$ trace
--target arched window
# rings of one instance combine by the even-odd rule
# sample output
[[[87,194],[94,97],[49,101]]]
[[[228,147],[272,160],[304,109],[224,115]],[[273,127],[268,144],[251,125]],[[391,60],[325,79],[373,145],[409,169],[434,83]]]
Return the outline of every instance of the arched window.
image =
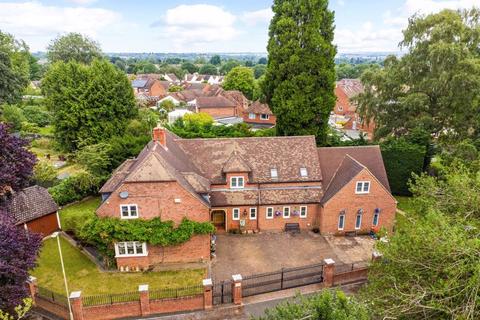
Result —
[[[355,222],[355,228],[356,230],[361,229],[362,219],[363,213],[363,209],[359,209],[357,212]]]
[[[379,218],[381,210],[378,208],[377,207],[374,211],[373,219],[372,224],[374,226],[378,226],[379,222]]]
[[[338,230],[343,230],[345,225],[345,214],[346,216],[345,210],[341,210],[343,211],[340,211],[338,222]]]

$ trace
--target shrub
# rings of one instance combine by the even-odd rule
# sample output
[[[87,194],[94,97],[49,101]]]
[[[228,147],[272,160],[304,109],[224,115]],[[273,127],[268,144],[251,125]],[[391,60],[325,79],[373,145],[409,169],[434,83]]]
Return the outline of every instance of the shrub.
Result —
[[[111,148],[110,144],[104,143],[96,144],[84,147],[79,151],[78,151],[76,156],[78,163],[83,165],[92,173],[98,175],[107,175],[111,168],[111,161],[109,155]]]
[[[44,186],[52,185],[56,178],[57,174],[57,173],[53,165],[47,161],[42,160],[44,161],[40,161],[35,165],[34,170],[34,178],[37,184]]]
[[[42,106],[36,105],[28,105],[23,108],[23,113],[28,122],[34,123],[40,127],[44,127],[50,124],[51,122],[51,116],[49,112],[45,110]]]
[[[57,185],[48,189],[49,193],[50,193],[57,204],[62,205],[83,199],[84,198],[89,195],[97,194],[100,185],[104,182],[103,179],[98,178],[89,173],[80,173],[80,174],[67,178],[62,181]]]
[[[13,105],[3,105],[0,109],[2,116],[3,120],[11,125],[12,130],[16,131],[20,131],[22,127],[22,122],[25,122],[26,120],[22,110],[18,107]]]

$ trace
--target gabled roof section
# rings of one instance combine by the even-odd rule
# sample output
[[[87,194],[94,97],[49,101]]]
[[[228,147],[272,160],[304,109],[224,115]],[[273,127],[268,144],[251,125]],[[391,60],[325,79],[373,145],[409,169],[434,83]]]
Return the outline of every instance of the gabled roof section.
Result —
[[[123,181],[129,172],[129,169],[135,164],[136,160],[134,159],[127,159],[113,172],[111,177],[110,178],[102,187],[99,191],[101,193],[110,193],[114,191]]]
[[[17,224],[25,223],[55,212],[57,211],[58,207],[46,188],[36,185],[24,189],[13,194],[6,210],[10,214],[15,218]]]
[[[159,157],[153,152],[151,152],[137,165],[135,167],[130,174],[126,177],[125,181],[129,182],[133,182],[172,181],[176,180],[170,169],[167,163]],[[160,146],[154,146],[155,148]]]
[[[226,173],[245,172],[251,172],[251,168],[249,164],[235,151],[233,151],[232,154],[228,160],[227,160],[222,169],[222,172]]]
[[[194,172],[185,172],[183,173],[182,173],[187,182],[191,185],[196,192],[201,193],[208,193],[210,190],[210,181],[207,179]]]
[[[246,111],[247,113],[264,114],[273,115],[273,114],[268,105],[260,102],[259,101],[255,101],[248,107]]]
[[[235,107],[236,105],[234,102],[222,96],[216,96],[208,97],[202,96],[197,98],[196,103],[198,108],[218,108]]]

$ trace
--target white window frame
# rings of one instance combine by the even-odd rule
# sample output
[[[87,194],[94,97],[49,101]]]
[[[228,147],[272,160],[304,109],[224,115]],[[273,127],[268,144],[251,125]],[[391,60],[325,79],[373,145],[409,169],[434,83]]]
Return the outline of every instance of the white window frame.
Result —
[[[257,208],[253,207],[254,208],[250,208],[249,211],[249,219],[252,220],[256,220],[257,218]],[[254,213],[254,214],[252,218],[252,213]]]
[[[372,225],[374,226],[378,226],[379,224],[380,212],[374,212],[374,213],[372,221]],[[375,222],[376,219],[376,224]]]
[[[248,116],[248,118],[254,120],[252,119],[256,119],[256,114],[251,112],[250,112]]]
[[[306,167],[301,167],[300,170],[300,176],[303,177],[308,177],[308,171]]]
[[[243,176],[234,176],[230,177],[230,188],[235,189],[243,189],[245,184],[245,180]],[[241,178],[242,183],[240,187],[239,183],[239,182]],[[233,181],[235,181],[235,186],[233,186]]]
[[[345,226],[345,222],[346,216],[345,214],[340,214],[338,220],[338,225],[337,223],[338,230],[344,230]],[[342,220],[342,225],[340,225],[340,223]],[[342,218],[344,219],[341,219]]]
[[[269,115],[267,114],[260,114],[260,120],[269,120]]]
[[[306,218],[308,213],[308,206],[300,206],[300,210],[299,217],[302,218]],[[302,209],[306,209],[304,210],[305,214],[303,216],[302,214]]]
[[[339,105],[338,107],[338,111],[343,112],[343,106]]]
[[[283,206],[283,218],[287,219],[290,218],[291,214],[290,208],[289,206],[285,206],[284,208]],[[287,208],[288,210],[288,216],[286,215],[285,214]]]
[[[232,220],[236,221],[240,220],[240,208],[233,208],[232,211]],[[237,218],[235,218],[235,214],[237,214]]]
[[[360,230],[362,225],[363,214],[357,212],[356,216],[355,217],[355,230]],[[359,218],[360,216],[359,224],[357,227],[358,216]]]
[[[139,217],[139,213],[138,206],[137,204],[121,204],[120,207],[120,218],[123,219],[136,219]],[[129,216],[123,216],[123,207],[127,207],[128,215]],[[136,215],[134,216],[130,213],[132,212],[131,207],[135,207],[136,209]]]
[[[271,168],[270,170],[271,178],[278,178],[278,170],[275,168]]]
[[[115,243],[115,258],[120,257],[118,258],[125,257],[137,257],[148,256],[147,246],[146,242],[132,241],[128,241],[124,242],[119,242]],[[125,246],[125,252],[127,252],[127,245],[129,244],[133,244],[134,254],[127,254],[129,253],[121,254],[120,252],[119,245],[121,244]],[[137,251],[137,244],[142,244],[142,250],[144,252],[139,254],[135,251]]]
[[[266,210],[266,219],[273,219],[274,217],[275,211],[274,213],[274,208],[272,207],[267,207]],[[269,216],[269,210],[271,210],[271,216]]]
[[[368,194],[370,191],[371,182],[369,181],[357,181],[356,184],[355,189],[355,193],[358,194]],[[358,191],[359,187],[360,185],[360,191]],[[366,190],[365,188],[366,186]]]

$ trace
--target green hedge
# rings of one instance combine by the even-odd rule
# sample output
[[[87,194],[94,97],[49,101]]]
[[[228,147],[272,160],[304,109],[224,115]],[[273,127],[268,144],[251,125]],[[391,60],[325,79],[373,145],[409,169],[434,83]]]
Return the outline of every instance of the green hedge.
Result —
[[[420,174],[422,172],[426,153],[426,147],[410,143],[402,139],[398,139],[394,140],[389,140],[381,145],[381,150],[383,159],[387,173],[392,193],[396,195],[410,196],[411,194],[408,188],[408,182],[412,176],[412,173]]]
[[[64,205],[72,202],[81,200],[87,196],[97,194],[100,186],[105,181],[102,178],[96,177],[89,173],[80,173],[74,176],[69,177],[63,180],[58,184],[48,189],[49,192],[58,205]]]

